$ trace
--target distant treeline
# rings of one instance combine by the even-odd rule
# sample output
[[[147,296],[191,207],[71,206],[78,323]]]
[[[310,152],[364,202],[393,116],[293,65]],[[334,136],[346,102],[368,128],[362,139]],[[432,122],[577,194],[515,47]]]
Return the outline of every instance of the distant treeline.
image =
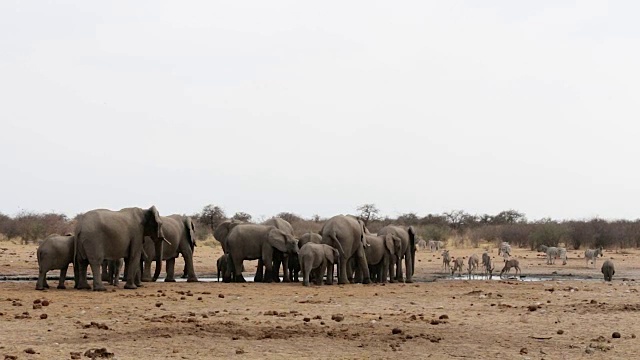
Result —
[[[507,210],[494,215],[474,215],[458,210],[421,217],[414,213],[406,213],[395,218],[378,216],[380,212],[374,204],[364,204],[356,209],[356,214],[363,219],[372,233],[389,224],[414,227],[419,235],[426,240],[432,239],[446,241],[455,246],[477,246],[481,243],[496,243],[506,241],[515,246],[536,249],[541,245],[554,246],[561,244],[573,249],[602,247],[607,248],[640,248],[640,220],[621,220],[609,221],[597,218],[585,220],[563,220],[543,219],[529,222],[524,214],[514,210]],[[80,214],[72,219],[63,214],[51,213],[37,213],[24,211],[12,217],[0,213],[0,237],[19,239],[24,243],[37,241],[53,233],[62,234],[72,232]],[[198,213],[191,215],[197,225],[197,235],[200,240],[209,238],[218,224],[225,220],[232,219],[248,222],[260,222],[267,219],[254,220],[252,216],[244,212],[238,212],[229,217],[220,206],[207,205]],[[317,215],[310,218],[304,218],[293,213],[284,212],[274,215],[290,222],[299,236],[308,231],[315,232],[320,230],[325,219]]]

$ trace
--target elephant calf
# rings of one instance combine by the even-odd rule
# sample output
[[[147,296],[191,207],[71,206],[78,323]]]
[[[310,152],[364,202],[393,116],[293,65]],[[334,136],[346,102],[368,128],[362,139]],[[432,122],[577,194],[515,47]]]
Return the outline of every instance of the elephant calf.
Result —
[[[612,278],[615,273],[614,263],[610,260],[606,260],[603,264],[601,268],[601,272],[603,273],[605,282],[606,281],[612,281]]]
[[[39,268],[39,274],[36,286],[36,290],[43,290],[49,287],[46,280],[46,275],[49,270],[56,269],[60,269],[60,276],[58,289],[66,289],[64,284],[69,263],[73,263],[74,251],[74,236],[70,235],[61,236],[61,235],[54,234],[47,237],[37,249],[37,257]],[[74,278],[77,283],[76,270],[74,266]]]
[[[322,281],[324,273],[328,268],[326,285],[333,285],[333,264],[338,261],[339,257],[338,250],[328,245],[324,244],[307,243],[299,250],[298,255],[301,270],[303,274],[303,286],[309,286],[309,278],[313,269],[316,285],[322,285]]]

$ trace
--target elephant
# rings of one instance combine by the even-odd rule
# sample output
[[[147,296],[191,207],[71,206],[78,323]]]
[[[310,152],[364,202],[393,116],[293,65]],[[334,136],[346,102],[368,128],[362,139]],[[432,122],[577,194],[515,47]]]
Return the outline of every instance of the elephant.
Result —
[[[232,229],[227,238],[226,242],[228,257],[227,268],[223,278],[237,282],[246,282],[241,272],[243,260],[254,260],[262,258],[266,269],[263,282],[272,282],[271,276],[273,275],[272,262],[274,252],[274,248],[282,252],[291,253],[296,253],[299,251],[298,244],[298,240],[291,235],[273,226],[253,224],[246,224]],[[231,279],[232,271],[236,273]]]
[[[615,273],[614,263],[610,260],[605,260],[601,268],[601,272],[603,273],[605,282],[606,281],[612,281],[612,278]]]
[[[400,253],[397,257],[396,267],[396,281],[403,282],[402,265],[402,259],[404,258],[406,267],[405,272],[406,277],[405,282],[408,283],[413,283],[412,277],[415,269],[415,261],[416,245],[415,241],[416,237],[416,233],[412,225],[406,229],[399,226],[389,225],[382,228],[378,233],[378,235],[384,235],[391,234],[401,239],[402,243],[402,248]]]
[[[117,260],[104,260],[102,264],[102,281],[107,283],[111,285],[118,286],[120,274],[120,271],[123,265],[124,261],[122,258]]]
[[[166,260],[166,273],[165,282],[175,282],[175,259],[181,254],[184,259],[187,272],[187,282],[197,282],[198,280],[194,270],[193,261],[193,252],[196,246],[195,231],[195,225],[190,217],[176,214],[161,217],[164,236],[168,240],[171,245],[164,244],[163,249],[162,260]],[[158,270],[151,278],[151,260],[156,258],[154,243],[151,241],[145,241],[143,247],[146,258],[143,255],[143,262],[142,281],[145,282],[157,280],[159,274]]]
[[[69,264],[73,263],[74,253],[74,235],[64,235],[52,234],[45,238],[39,246],[37,250],[37,258],[39,269],[39,274],[36,286],[36,290],[43,290],[49,288],[46,279],[46,275],[49,270],[56,269],[60,269],[60,275],[58,289],[66,289],[64,285]],[[77,269],[74,265],[74,279],[77,287],[78,278],[77,273]]]
[[[276,283],[280,282],[280,267],[282,264],[283,270],[283,282],[290,282],[290,276],[288,272],[288,254],[282,252],[277,249],[274,249],[273,258],[273,269],[274,273],[270,276]],[[290,223],[281,218],[275,217],[264,222],[263,225],[273,226],[289,235],[294,235],[294,230]],[[256,281],[262,281],[263,277],[263,259],[258,259],[258,266],[256,274]]]
[[[88,211],[79,220],[75,230],[74,253],[74,267],[78,265],[79,284],[78,289],[91,289],[87,281],[87,268],[90,264],[93,275],[93,291],[106,291],[101,278],[101,265],[103,260],[114,260],[125,259],[125,289],[135,289],[143,284],[136,277],[139,267],[143,246],[144,237],[148,235],[154,243],[156,252],[156,272],[159,273],[161,266],[161,256],[163,252],[163,243],[167,242],[171,246],[164,236],[161,217],[156,207],[152,205],[149,209],[133,208],[127,208],[116,211],[101,209]]]
[[[383,283],[387,282],[389,272],[393,270],[394,258],[401,252],[402,246],[401,238],[396,237],[391,234],[374,236],[376,235],[365,234],[368,245],[365,249],[365,253],[372,281]],[[391,282],[395,282],[392,275],[391,277]]]
[[[223,254],[217,259],[216,263],[217,273],[217,280],[219,283],[220,279],[220,275],[226,276],[229,260],[229,255],[227,254]],[[230,273],[229,271],[230,276],[228,277],[223,278],[224,283],[225,282],[231,282],[232,277],[236,276],[235,275],[233,271],[233,269],[231,269]]]
[[[241,221],[235,220],[226,220],[221,223],[217,225],[213,233],[214,238],[220,243],[223,250],[226,254],[226,240],[228,235],[233,228],[238,225],[247,223]]]
[[[340,256],[338,271],[338,284],[345,284],[349,282],[348,275],[348,262],[350,258],[355,256],[357,263],[357,267],[362,275],[362,283],[366,284],[370,283],[370,276],[367,261],[364,250],[367,245],[365,235],[367,231],[363,221],[353,216],[347,215],[336,215],[325,222],[320,232],[322,236],[322,243],[332,246],[338,249]]]
[[[300,268],[299,259],[297,254],[291,254],[288,258],[288,265],[289,271],[290,281],[297,282],[299,281],[299,276]],[[302,248],[305,244],[310,242],[313,243],[320,244],[322,240],[322,236],[318,234],[309,232],[301,236],[298,244],[299,248]]]
[[[303,275],[303,286],[309,286],[309,280],[312,270],[316,270],[314,276],[316,285],[321,285],[326,270],[327,278],[326,285],[333,285],[333,264],[338,261],[339,263],[340,255],[337,249],[325,244],[318,244],[309,242],[300,248],[298,255],[299,262]]]

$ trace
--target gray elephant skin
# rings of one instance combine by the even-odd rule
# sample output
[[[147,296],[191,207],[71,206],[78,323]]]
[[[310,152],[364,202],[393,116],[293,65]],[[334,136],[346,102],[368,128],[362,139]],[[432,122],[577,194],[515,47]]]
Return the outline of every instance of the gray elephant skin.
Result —
[[[290,254],[288,260],[288,267],[289,271],[290,281],[295,282],[299,282],[299,273],[301,269],[300,266],[299,259],[297,254]],[[298,245],[301,249],[305,244],[309,243],[313,243],[320,244],[322,241],[322,236],[318,234],[309,232],[304,234],[299,238],[299,242]]]
[[[220,243],[224,253],[227,251],[226,244],[226,240],[228,235],[233,228],[238,225],[245,224],[244,222],[236,220],[226,220],[217,225],[213,233],[214,238]]]
[[[175,260],[180,254],[184,258],[187,277],[187,282],[197,282],[198,280],[194,270],[193,259],[193,255],[196,244],[195,233],[195,225],[190,217],[181,215],[174,214],[169,216],[161,216],[163,233],[169,244],[165,243],[163,246],[162,260],[166,261],[166,273],[165,282],[175,282]],[[151,278],[151,260],[156,258],[154,242],[145,240],[144,245],[144,249],[143,264],[142,281],[156,281],[159,275],[157,270]]]
[[[612,278],[615,273],[615,268],[613,262],[610,260],[606,260],[603,264],[601,268],[601,272],[603,273],[605,282],[606,281],[612,281]]]
[[[122,268],[124,262],[123,258],[118,260],[104,260],[102,264],[102,281],[107,283],[111,285],[118,286],[121,268]]]
[[[136,277],[139,267],[143,246],[144,237],[149,236],[155,244],[157,266],[156,271],[160,271],[164,238],[161,218],[156,206],[147,209],[135,208],[127,208],[117,211],[102,209],[88,211],[80,219],[76,227],[74,249],[75,259],[74,266],[78,265],[79,282],[78,287],[82,289],[90,289],[87,279],[87,266],[90,265],[93,275],[93,291],[105,291],[101,276],[101,265],[104,260],[114,260],[125,259],[125,289],[134,289],[142,285]]]
[[[347,215],[337,215],[326,221],[320,232],[322,236],[322,243],[332,246],[338,249],[340,255],[340,259],[338,269],[338,284],[344,284],[349,283],[347,266],[350,258],[355,257],[358,268],[362,275],[362,283],[366,284],[370,283],[370,275],[364,249],[366,242],[365,236],[366,230],[363,222],[355,217]]]
[[[288,272],[288,266],[287,266],[289,254],[281,252],[277,249],[274,249],[272,264],[273,272],[270,276],[273,281],[277,283],[280,282],[280,267],[282,264],[283,270],[283,282],[290,282],[290,276]],[[282,218],[275,217],[268,220],[263,223],[265,225],[273,226],[287,234],[294,236],[294,231],[292,225]],[[263,274],[263,260],[259,259],[258,264],[258,268],[256,274],[258,281],[261,281]]]
[[[266,268],[263,282],[271,282],[273,272],[272,263],[274,248],[282,252],[295,253],[299,251],[298,244],[298,240],[291,235],[284,232],[272,226],[252,224],[246,224],[232,229],[227,238],[226,244],[228,256],[228,265],[225,273],[222,279],[230,279],[232,270],[235,273],[232,280],[236,282],[246,282],[241,273],[243,260],[254,260],[262,258]]]
[[[314,277],[316,285],[322,285],[323,277],[326,271],[327,277],[326,285],[333,285],[333,265],[335,262],[339,262],[340,256],[338,250],[326,244],[317,244],[309,242],[301,247],[298,256],[300,267],[303,274],[303,286],[309,286],[310,272],[315,271]]]
[[[39,274],[36,286],[36,290],[43,290],[49,288],[46,279],[46,275],[49,270],[60,269],[60,277],[57,289],[66,289],[64,284],[69,263],[73,263],[74,255],[74,236],[70,235],[64,235],[52,234],[47,237],[39,246],[37,250],[37,258],[39,269]],[[74,265],[74,279],[77,287],[78,276],[77,269]]]
[[[365,249],[365,253],[370,272],[372,282],[378,282],[383,283],[387,282],[388,275],[393,271],[396,257],[401,251],[402,247],[402,243],[401,239],[390,234],[384,235],[379,235],[365,234],[366,240],[368,245]],[[392,275],[391,277],[391,282],[395,282]]]
[[[378,233],[378,235],[385,235],[390,234],[401,239],[402,243],[401,253],[398,256],[396,264],[396,281],[403,282],[402,263],[403,257],[405,261],[405,282],[409,283],[413,282],[412,278],[415,266],[415,262],[416,242],[415,244],[416,233],[413,227],[411,226],[405,229],[399,226],[389,225],[382,228]]]

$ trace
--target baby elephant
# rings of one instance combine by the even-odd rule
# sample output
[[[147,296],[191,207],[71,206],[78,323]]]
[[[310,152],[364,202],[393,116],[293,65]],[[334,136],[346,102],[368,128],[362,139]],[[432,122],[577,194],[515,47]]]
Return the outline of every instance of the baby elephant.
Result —
[[[37,257],[39,268],[39,274],[36,286],[36,290],[43,290],[49,287],[46,280],[46,275],[49,270],[56,269],[60,269],[60,276],[58,289],[66,289],[64,284],[69,263],[73,263],[74,245],[74,236],[70,235],[61,236],[54,233],[46,238],[37,249]],[[74,278],[77,282],[77,272],[74,266]]]
[[[309,279],[311,271],[314,270],[314,276],[316,285],[322,285],[322,280],[326,269],[327,271],[327,285],[333,285],[333,264],[338,262],[339,256],[338,250],[330,246],[325,244],[307,243],[299,249],[298,256],[301,270],[303,274],[303,286],[309,286]]]
[[[604,280],[607,281],[612,281],[612,278],[615,273],[614,263],[610,260],[606,260],[603,264],[601,268],[601,272],[604,274]]]

